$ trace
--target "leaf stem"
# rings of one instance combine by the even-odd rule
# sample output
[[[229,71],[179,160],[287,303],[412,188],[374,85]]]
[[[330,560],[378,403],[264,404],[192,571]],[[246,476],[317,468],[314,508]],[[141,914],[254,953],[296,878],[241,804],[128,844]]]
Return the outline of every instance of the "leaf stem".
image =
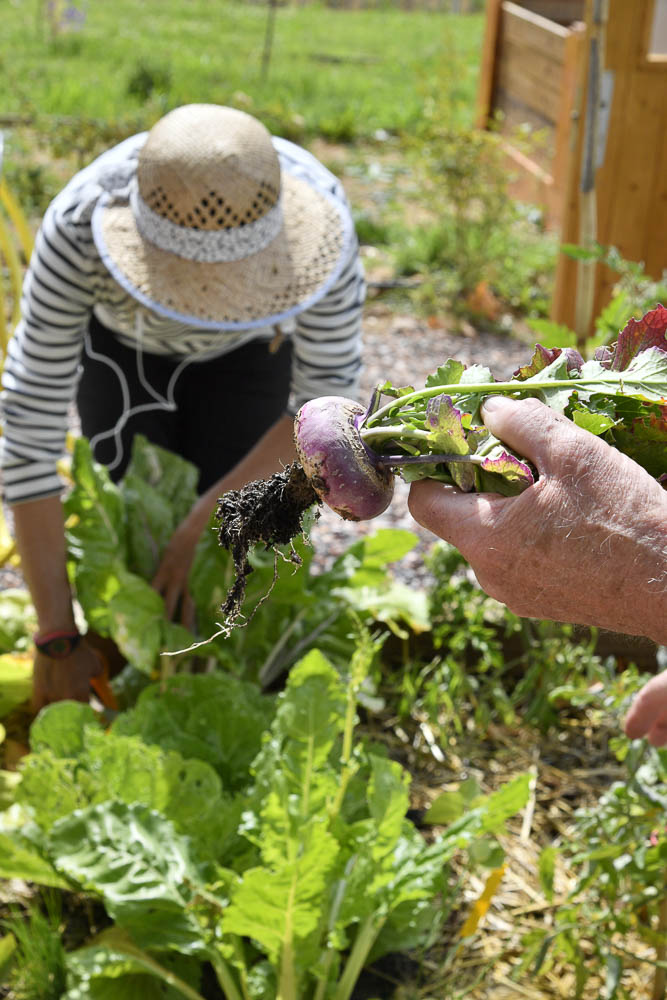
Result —
[[[490,395],[518,393],[530,395],[538,394],[543,390],[550,390],[569,387],[575,390],[579,387],[612,383],[619,385],[618,395],[629,395],[624,390],[628,383],[632,385],[632,376],[622,379],[619,372],[603,371],[592,377],[557,379],[540,382],[514,380],[503,382],[461,383],[434,386],[416,391],[395,399],[376,410],[365,422],[366,429],[375,425],[397,408],[402,408],[407,404],[431,398],[443,394],[467,395],[476,394]]]
[[[232,975],[231,971],[226,962],[217,951],[211,950],[209,957],[219,983],[224,993],[227,1000],[243,1000]]]
[[[333,1000],[349,1000],[355,985],[364,966],[369,953],[386,918],[378,918],[376,914],[370,914],[359,929],[357,936],[344,968],[343,974],[338,983],[337,988],[333,996]]]

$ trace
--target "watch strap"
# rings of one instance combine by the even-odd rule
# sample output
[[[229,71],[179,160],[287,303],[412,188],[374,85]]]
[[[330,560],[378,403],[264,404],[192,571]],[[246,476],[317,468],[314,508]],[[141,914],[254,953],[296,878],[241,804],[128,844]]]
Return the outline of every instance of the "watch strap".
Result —
[[[80,633],[76,630],[63,630],[34,636],[34,642],[37,649],[43,654],[52,659],[64,659],[71,655],[78,645],[81,639]]]

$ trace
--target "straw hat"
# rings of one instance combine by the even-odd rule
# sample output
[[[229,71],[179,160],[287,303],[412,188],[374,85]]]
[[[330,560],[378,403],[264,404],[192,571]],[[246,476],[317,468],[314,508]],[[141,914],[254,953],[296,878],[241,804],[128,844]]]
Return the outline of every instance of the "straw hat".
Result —
[[[340,272],[351,234],[352,222],[327,190],[281,168],[268,130],[246,112],[216,105],[192,104],[172,110],[153,126],[139,154],[136,177],[120,203],[109,195],[100,200],[93,215],[93,236],[102,260],[122,287],[151,310],[194,326],[245,329],[277,322],[300,311],[323,295]]]

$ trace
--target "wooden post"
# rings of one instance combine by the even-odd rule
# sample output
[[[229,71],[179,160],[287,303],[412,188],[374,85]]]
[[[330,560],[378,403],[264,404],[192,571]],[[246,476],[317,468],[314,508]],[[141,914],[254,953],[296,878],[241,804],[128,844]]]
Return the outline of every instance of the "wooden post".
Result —
[[[495,72],[496,52],[502,0],[487,0],[487,8],[484,38],[483,42],[477,105],[476,127],[485,129],[488,125],[492,102]]]
[[[593,250],[597,242],[598,232],[596,179],[600,121],[601,80],[604,66],[605,27],[607,15],[606,0],[587,0],[587,14],[586,18],[588,51],[586,101],[586,113],[584,125],[580,168],[579,245],[586,250]],[[578,260],[574,327],[579,347],[583,346],[590,333],[594,318],[597,260],[592,258]]]

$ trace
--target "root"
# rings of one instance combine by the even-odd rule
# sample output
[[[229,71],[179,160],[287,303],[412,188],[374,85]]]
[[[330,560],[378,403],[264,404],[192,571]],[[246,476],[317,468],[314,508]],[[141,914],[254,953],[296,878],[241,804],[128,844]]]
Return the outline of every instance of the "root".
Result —
[[[262,544],[266,550],[273,550],[277,558],[279,545],[290,545],[290,554],[282,557],[299,567],[301,560],[291,543],[303,530],[303,516],[310,507],[321,502],[298,463],[293,463],[267,480],[256,480],[237,491],[228,491],[217,502],[216,517],[220,524],[218,535],[220,545],[231,552],[235,569],[235,580],[221,608],[226,626],[237,625],[245,595],[247,578],[252,571],[248,556],[253,545]],[[268,597],[276,579],[275,573],[273,583],[261,603]]]

